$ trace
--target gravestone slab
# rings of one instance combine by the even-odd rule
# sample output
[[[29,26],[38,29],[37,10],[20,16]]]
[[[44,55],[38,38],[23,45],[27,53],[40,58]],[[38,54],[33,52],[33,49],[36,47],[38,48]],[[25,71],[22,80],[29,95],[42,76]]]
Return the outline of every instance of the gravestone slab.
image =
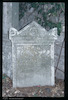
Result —
[[[57,28],[54,28],[48,31],[47,31],[42,27],[34,21],[19,31],[15,30],[17,29],[11,28],[10,27],[9,34],[9,38],[12,42],[12,56],[13,72],[13,87],[26,87],[40,85],[42,86],[47,85],[53,85],[55,84],[54,73],[54,43],[57,38]]]

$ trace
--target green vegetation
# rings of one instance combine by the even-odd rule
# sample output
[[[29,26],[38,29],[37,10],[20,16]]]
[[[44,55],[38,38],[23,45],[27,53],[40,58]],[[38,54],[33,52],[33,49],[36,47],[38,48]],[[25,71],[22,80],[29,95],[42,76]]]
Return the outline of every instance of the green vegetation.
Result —
[[[27,4],[31,4],[30,5],[30,7],[33,7],[36,11],[37,9],[38,14],[42,15],[42,17],[41,18],[37,16],[35,16],[36,19],[39,24],[46,28],[47,26],[51,29],[52,28],[57,27],[58,35],[60,35],[61,29],[61,22],[57,21],[59,22],[55,23],[51,22],[53,21],[47,20],[48,15],[51,16],[55,16],[56,17],[58,13],[57,12],[59,11],[64,13],[64,7],[65,7],[64,3],[52,3],[48,2],[50,3],[46,2],[31,2],[33,3],[27,2],[29,3],[25,3],[25,4],[23,7],[21,3],[20,4],[20,11],[19,9],[20,15],[20,19],[23,17],[25,12],[26,12],[27,8]],[[45,4],[50,4],[52,7],[51,8],[47,10],[47,12],[44,11],[44,5],[47,5]],[[41,9],[38,9],[39,8]]]

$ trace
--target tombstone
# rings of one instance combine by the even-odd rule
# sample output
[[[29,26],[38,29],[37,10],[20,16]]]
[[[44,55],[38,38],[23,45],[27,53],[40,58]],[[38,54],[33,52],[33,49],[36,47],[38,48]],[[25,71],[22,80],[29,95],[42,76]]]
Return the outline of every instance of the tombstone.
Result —
[[[41,86],[49,85],[52,86],[55,84],[54,73],[54,43],[57,38],[57,28],[54,28],[48,31],[47,31],[37,23],[34,21],[32,22],[19,31],[15,30],[17,29],[11,28],[10,27],[9,34],[9,39],[11,40],[12,44],[12,56],[13,72],[13,87],[28,87],[40,85]]]

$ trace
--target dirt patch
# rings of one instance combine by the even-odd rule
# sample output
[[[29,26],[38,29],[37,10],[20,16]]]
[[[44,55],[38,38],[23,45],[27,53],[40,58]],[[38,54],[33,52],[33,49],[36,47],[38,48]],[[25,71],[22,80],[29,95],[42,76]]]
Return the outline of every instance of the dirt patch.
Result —
[[[17,88],[13,88],[12,86],[12,82],[10,78],[8,76],[4,75],[3,74],[2,83],[2,97],[64,97],[64,82],[65,81],[56,79],[56,83],[55,86],[37,86],[29,87]]]

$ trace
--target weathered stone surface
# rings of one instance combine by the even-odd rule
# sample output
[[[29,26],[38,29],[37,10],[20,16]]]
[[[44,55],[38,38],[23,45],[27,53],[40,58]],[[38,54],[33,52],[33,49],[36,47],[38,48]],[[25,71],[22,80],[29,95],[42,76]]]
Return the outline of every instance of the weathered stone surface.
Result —
[[[62,30],[60,34],[60,36],[57,36],[57,40],[55,42],[56,45],[61,46],[62,46],[62,42],[64,41],[65,35],[65,28],[66,27],[62,26]]]
[[[10,47],[12,45],[10,40],[5,38],[3,38],[3,46],[9,46]],[[4,52],[4,49],[3,50]]]
[[[6,34],[7,34],[8,30],[12,25],[11,21],[12,15],[10,12],[12,12],[12,5],[13,4],[4,2],[3,5],[3,33]],[[9,7],[10,13],[8,10]],[[10,24],[9,22],[10,20]],[[7,15],[8,15],[8,16],[7,17]],[[6,24],[7,24],[7,25],[6,26]]]
[[[58,56],[56,55],[54,55],[54,67],[57,67],[58,60]]]
[[[18,30],[19,30],[19,2],[13,2],[12,5],[12,26]]]
[[[55,50],[54,54],[58,56],[60,55],[61,46],[55,45],[54,46],[54,50]]]
[[[57,69],[58,70],[56,74],[56,78],[58,78],[58,79],[63,79],[64,80],[64,73],[63,73],[65,71],[65,64],[64,65],[65,51],[64,50],[66,49],[64,48],[65,47],[65,43],[63,43],[63,41],[65,36],[65,27],[64,26],[62,26],[62,30],[60,36],[57,37],[57,40],[55,41],[55,55],[57,55],[58,57],[59,58],[59,55],[60,55],[60,59],[59,59],[58,68],[61,69],[59,70]],[[56,65],[57,62],[57,59],[55,59],[55,65],[54,66]],[[60,54],[61,47],[62,47],[61,55]],[[63,43],[63,47],[62,47],[62,43]],[[63,71],[63,72],[60,72]],[[62,70],[60,71],[60,70]]]
[[[61,47],[62,46],[62,42],[60,41],[59,43],[58,38],[55,42],[55,46],[56,45]]]
[[[61,36],[57,36],[58,40],[56,41],[60,42],[63,42],[64,41],[65,33],[61,32],[60,35]]]
[[[12,48],[10,44],[10,46],[6,45],[1,46],[3,47],[3,54],[7,55],[9,53],[7,52],[12,52]]]
[[[62,70],[64,73],[65,67],[64,60],[64,56],[61,56],[59,61],[58,68]]]
[[[56,78],[61,79],[63,79],[64,81],[65,77],[64,79],[65,75],[62,71],[58,70],[57,70],[56,74]]]
[[[5,74],[11,78],[12,80],[12,50],[11,45],[12,45],[10,40],[9,39],[9,29],[12,27],[16,28],[17,30],[19,26],[18,27],[19,23],[18,24],[19,20],[19,3],[9,2],[3,2],[3,28],[2,43],[2,60],[3,58],[2,63],[3,61],[2,66],[2,70],[3,74]]]
[[[12,56],[11,52],[12,54],[12,49],[11,45],[2,45],[2,51],[3,49],[2,56],[2,60],[3,58],[2,62],[3,60],[2,67],[3,73],[4,73],[10,77],[12,80]]]
[[[42,86],[47,85],[54,85],[54,42],[56,38],[57,40],[57,30],[58,29],[54,28],[49,31],[47,31],[42,27],[34,21],[19,31],[15,30],[17,29],[11,28],[9,31],[9,38],[12,42],[12,56],[13,72],[13,87],[24,87],[40,85]]]
[[[63,48],[65,48],[65,41],[63,44]],[[65,51],[64,52],[65,54]]]
[[[49,67],[51,67],[50,64],[51,66],[51,61],[49,49],[51,47],[48,47],[44,45],[45,46],[41,45],[29,45],[29,43],[26,47],[26,45],[22,46],[18,46],[17,49],[17,66],[16,70],[18,71],[17,74],[17,86],[21,86],[19,87],[26,86],[39,85],[43,85],[47,84],[45,85],[49,84],[47,85],[51,84],[50,81],[51,80],[50,77],[50,72],[51,74]],[[47,80],[49,81],[46,82],[46,80]],[[24,81],[25,83],[25,84],[23,83]],[[49,52],[49,57],[48,55]],[[45,52],[47,53],[44,53]],[[44,80],[45,79],[45,82]]]
[[[65,56],[65,48],[62,48],[61,56]]]
[[[63,48],[65,44],[63,42],[64,42],[65,34],[65,27],[63,25],[62,30],[62,31],[60,35],[61,36],[56,37],[58,38],[55,42],[58,46],[62,46],[62,42],[63,43]]]
[[[2,69],[3,73],[4,73],[12,79],[12,64],[11,60],[12,62],[12,57],[11,52],[9,52],[5,54],[4,53],[2,58],[3,60],[2,66],[3,64]]]

